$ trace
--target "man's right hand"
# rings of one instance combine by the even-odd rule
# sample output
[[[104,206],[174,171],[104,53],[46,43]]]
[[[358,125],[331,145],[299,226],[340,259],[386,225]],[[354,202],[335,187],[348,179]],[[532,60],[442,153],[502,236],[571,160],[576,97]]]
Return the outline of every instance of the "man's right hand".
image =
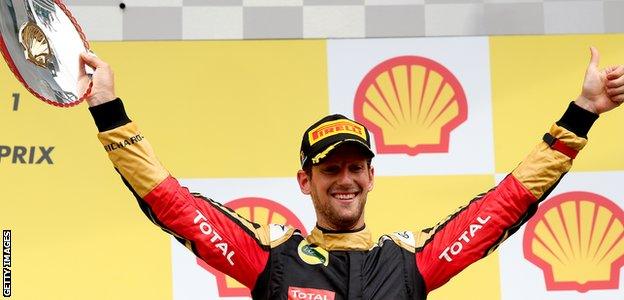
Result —
[[[88,89],[90,83],[92,80],[93,84],[90,92],[85,99],[89,106],[91,107],[105,103],[116,99],[114,88],[114,75],[112,70],[109,65],[94,54],[90,53],[81,53],[79,67],[78,90],[81,94]],[[94,71],[92,78],[86,74],[85,65],[90,66]]]

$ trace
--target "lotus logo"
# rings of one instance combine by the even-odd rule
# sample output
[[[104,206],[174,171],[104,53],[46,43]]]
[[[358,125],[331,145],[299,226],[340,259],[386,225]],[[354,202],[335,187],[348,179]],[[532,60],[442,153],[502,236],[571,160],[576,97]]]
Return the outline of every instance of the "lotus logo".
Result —
[[[282,224],[292,226],[300,230],[304,236],[307,234],[300,220],[287,208],[278,203],[264,198],[250,197],[233,200],[225,205],[232,209],[238,214],[246,219],[259,224]],[[249,289],[234,279],[216,270],[208,265],[202,260],[197,257],[196,262],[203,268],[215,275],[218,287],[219,297],[250,297]]]
[[[316,246],[317,245],[310,245],[305,239],[300,242],[298,246],[298,252],[299,256],[302,260],[308,264],[313,265],[322,264],[320,265],[328,266],[329,262],[329,254],[326,250]]]
[[[361,82],[357,90],[354,102],[354,113],[355,119],[369,128],[375,139],[377,153],[405,153],[413,156],[422,153],[431,153],[448,152],[450,132],[467,119],[467,106],[466,97],[462,87],[454,75],[442,65],[430,59],[417,56],[401,56],[384,61],[372,69]]]
[[[618,289],[620,269],[624,264],[624,211],[610,200],[599,195],[587,192],[568,192],[554,197],[541,205],[535,217],[528,222],[524,236],[523,245],[525,258],[543,270],[547,290],[575,290],[581,292],[602,289]]]

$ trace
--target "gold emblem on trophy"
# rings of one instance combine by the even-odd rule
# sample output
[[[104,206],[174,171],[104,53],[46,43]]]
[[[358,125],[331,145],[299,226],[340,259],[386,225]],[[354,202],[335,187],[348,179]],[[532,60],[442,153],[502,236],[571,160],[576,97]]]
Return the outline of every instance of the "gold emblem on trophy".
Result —
[[[27,60],[40,67],[47,68],[53,57],[53,56],[48,39],[41,28],[33,22],[29,21],[20,27],[19,40],[24,48],[24,53]]]

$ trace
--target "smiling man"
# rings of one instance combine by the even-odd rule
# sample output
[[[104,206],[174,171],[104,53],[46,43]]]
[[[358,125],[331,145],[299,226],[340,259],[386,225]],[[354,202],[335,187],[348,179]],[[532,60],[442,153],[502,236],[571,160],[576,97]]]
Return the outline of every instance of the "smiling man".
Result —
[[[300,152],[301,169],[296,174],[301,191],[312,198],[318,223],[309,236],[302,236],[297,229],[281,225],[262,225],[250,222],[226,207],[200,195],[191,193],[179,184],[159,162],[147,140],[126,114],[121,100],[115,96],[112,70],[106,63],[92,55],[82,54],[82,62],[95,69],[92,91],[87,101],[99,131],[99,138],[114,165],[150,220],[174,237],[212,267],[236,279],[250,289],[254,299],[425,299],[428,293],[444,284],[467,266],[492,252],[535,213],[539,204],[571,167],[574,158],[587,142],[587,133],[599,114],[615,108],[624,101],[624,66],[598,69],[598,52],[592,47],[592,58],[586,73],[581,94],[567,109],[528,156],[496,187],[478,196],[435,226],[416,232],[403,231],[387,234],[374,243],[364,217],[367,195],[374,187],[374,173],[369,132],[364,126],[341,115],[327,116],[309,127],[303,135]],[[90,79],[82,72],[80,84],[85,90]]]
[[[300,154],[302,169],[298,171],[297,178],[302,192],[307,195],[311,195],[316,212],[318,227],[333,230],[351,230],[364,227],[364,209],[368,192],[373,189],[374,173],[371,163],[374,154],[370,147],[370,135],[364,126],[341,115],[330,115],[313,124],[303,135]]]

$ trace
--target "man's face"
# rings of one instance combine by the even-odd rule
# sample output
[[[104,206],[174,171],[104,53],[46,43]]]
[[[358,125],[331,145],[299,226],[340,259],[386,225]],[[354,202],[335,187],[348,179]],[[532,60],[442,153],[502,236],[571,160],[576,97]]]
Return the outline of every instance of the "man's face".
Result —
[[[362,153],[360,147],[352,144],[346,144],[332,151],[320,164],[312,166],[310,177],[303,169],[298,172],[298,179],[302,193],[311,195],[316,212],[318,225],[326,229],[339,230],[355,229],[364,225],[364,209],[368,192],[373,189],[374,173],[373,168],[369,166],[367,156]]]

